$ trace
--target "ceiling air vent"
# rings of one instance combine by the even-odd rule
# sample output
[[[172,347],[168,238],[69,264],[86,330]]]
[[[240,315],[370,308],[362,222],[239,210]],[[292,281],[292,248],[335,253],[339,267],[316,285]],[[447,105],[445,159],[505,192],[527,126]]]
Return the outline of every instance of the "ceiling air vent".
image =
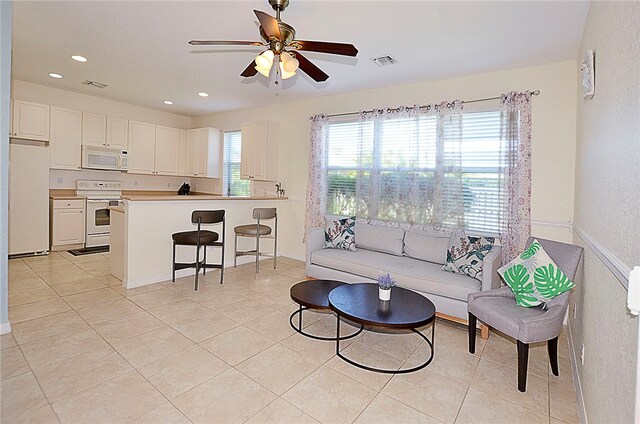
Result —
[[[94,81],[86,80],[81,83],[84,85],[90,86],[102,89],[106,88],[109,85],[107,84],[106,84]]]
[[[388,55],[370,59],[378,66],[381,67],[393,65],[398,63],[398,61],[392,57]]]

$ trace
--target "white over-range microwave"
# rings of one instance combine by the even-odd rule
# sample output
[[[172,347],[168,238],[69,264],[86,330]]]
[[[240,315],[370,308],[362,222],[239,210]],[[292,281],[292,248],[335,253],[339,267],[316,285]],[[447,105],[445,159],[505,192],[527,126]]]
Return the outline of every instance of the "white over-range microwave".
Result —
[[[126,171],[128,167],[127,151],[123,150],[104,147],[90,146],[82,146],[82,168],[102,170],[111,170]]]

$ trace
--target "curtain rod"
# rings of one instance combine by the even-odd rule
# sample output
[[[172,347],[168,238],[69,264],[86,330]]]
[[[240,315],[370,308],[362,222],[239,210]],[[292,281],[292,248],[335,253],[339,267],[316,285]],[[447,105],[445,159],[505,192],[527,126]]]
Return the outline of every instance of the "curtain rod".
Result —
[[[492,100],[496,100],[501,98],[501,96],[496,96],[494,97],[490,97],[470,100],[462,101],[463,104],[479,102],[487,101]],[[347,113],[329,114],[325,117],[338,117],[356,115],[358,115],[362,112],[349,112]],[[529,90],[530,95],[540,95],[540,90]],[[375,110],[365,111],[366,112],[373,113]],[[413,107],[409,107],[406,109],[413,109]],[[423,105],[419,107],[424,107]]]

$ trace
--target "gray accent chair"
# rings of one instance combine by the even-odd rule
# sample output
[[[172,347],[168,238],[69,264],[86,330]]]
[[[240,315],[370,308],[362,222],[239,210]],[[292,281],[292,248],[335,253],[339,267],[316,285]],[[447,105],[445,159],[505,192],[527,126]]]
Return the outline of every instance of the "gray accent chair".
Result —
[[[549,358],[553,374],[559,375],[557,356],[557,344],[572,291],[566,292],[546,303],[546,308],[539,307],[527,308],[518,306],[515,301],[515,297],[508,286],[493,290],[468,294],[468,313],[469,353],[475,353],[476,330],[477,320],[517,340],[518,364],[518,388],[520,392],[526,392],[526,383],[528,360],[529,344],[547,341]],[[583,248],[575,245],[537,238],[549,256],[570,280],[577,284],[576,278],[583,255]],[[528,247],[536,237],[531,237],[526,241]]]

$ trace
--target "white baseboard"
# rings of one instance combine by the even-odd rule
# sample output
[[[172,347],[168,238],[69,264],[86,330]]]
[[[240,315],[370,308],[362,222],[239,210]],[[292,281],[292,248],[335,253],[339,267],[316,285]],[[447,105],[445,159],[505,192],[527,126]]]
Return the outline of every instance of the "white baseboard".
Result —
[[[0,324],[0,334],[6,334],[11,332],[11,326],[9,321]]]
[[[576,394],[578,403],[578,408],[579,416],[581,424],[588,424],[588,422],[582,389],[576,356],[576,350],[573,342],[573,338],[570,325],[568,327],[569,332],[568,336],[570,351],[570,360],[572,368],[573,373],[574,385],[576,390]]]

